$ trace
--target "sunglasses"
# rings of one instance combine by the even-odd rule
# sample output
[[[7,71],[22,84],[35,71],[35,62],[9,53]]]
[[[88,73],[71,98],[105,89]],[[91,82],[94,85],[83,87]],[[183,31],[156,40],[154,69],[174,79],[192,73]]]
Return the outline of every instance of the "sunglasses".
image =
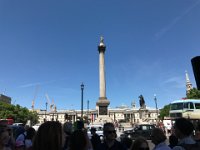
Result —
[[[139,148],[139,150],[149,150],[149,148],[148,147],[144,148],[140,147],[142,148]]]
[[[112,130],[108,131],[104,131],[109,134],[116,133],[116,130]]]

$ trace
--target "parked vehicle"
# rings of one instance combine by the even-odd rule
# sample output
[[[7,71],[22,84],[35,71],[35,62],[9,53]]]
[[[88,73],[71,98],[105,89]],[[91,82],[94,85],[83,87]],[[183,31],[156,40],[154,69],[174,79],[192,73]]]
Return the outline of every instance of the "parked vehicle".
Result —
[[[22,123],[13,123],[14,126],[24,126],[24,124]]]
[[[87,128],[87,132],[90,139],[91,137],[91,128],[95,128],[96,129],[96,133],[100,136],[101,139],[103,136],[103,125],[99,124],[94,124],[96,125],[89,125]]]
[[[133,140],[134,140],[138,137],[141,136],[148,140],[152,139],[151,138],[151,133],[153,128],[154,130],[155,126],[154,125],[148,124],[141,124],[137,126],[130,130],[125,130],[120,136],[121,140],[122,139],[126,137],[131,138]]]
[[[14,121],[12,118],[8,118],[6,119],[0,119],[0,121],[5,121],[7,125],[11,125],[15,122]]]
[[[185,118],[193,120],[199,120],[200,116],[200,99],[179,99],[181,100],[176,100],[170,103],[170,110],[169,112],[171,119],[175,120],[174,119],[182,117]]]
[[[32,126],[36,131],[37,131],[41,124],[36,124]]]

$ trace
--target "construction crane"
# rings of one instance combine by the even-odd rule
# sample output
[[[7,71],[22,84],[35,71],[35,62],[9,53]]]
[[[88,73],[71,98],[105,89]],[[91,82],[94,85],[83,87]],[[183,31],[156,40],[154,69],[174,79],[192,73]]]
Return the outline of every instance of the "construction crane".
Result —
[[[49,94],[45,94],[46,100],[47,98],[47,104],[48,102],[49,106],[51,112],[54,111],[55,103],[54,105],[54,101],[53,99],[51,103],[50,104],[50,99],[48,95]]]
[[[50,104],[50,100],[48,94],[46,92],[45,96],[47,100],[46,103],[46,112],[47,110],[47,105]]]
[[[34,97],[32,101],[32,105],[31,106],[32,110],[34,110],[35,100],[38,92],[39,86],[40,85],[36,85],[34,96]]]
[[[52,98],[52,102],[50,106],[50,110],[53,111],[54,111],[55,107],[54,100]]]

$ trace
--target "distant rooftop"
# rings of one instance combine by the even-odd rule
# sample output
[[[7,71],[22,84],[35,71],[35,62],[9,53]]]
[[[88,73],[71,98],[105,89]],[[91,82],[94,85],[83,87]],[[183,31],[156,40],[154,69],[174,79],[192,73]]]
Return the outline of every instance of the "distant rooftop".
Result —
[[[7,95],[0,94],[0,102],[2,102],[6,103],[11,104],[11,97],[5,96]]]

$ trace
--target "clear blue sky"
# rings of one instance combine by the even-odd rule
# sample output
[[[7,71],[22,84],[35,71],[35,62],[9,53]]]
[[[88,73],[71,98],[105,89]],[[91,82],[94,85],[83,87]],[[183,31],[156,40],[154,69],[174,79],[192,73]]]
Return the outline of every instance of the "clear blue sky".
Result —
[[[191,58],[200,54],[200,0],[100,0],[53,0],[19,0],[15,1],[7,0],[0,0],[0,93],[4,93],[12,98],[12,103],[21,105],[31,109],[31,101],[36,97],[35,102],[35,108],[39,108],[44,109],[46,100],[45,95],[47,93],[50,99],[53,99],[58,109],[80,109],[81,94],[80,85],[82,81],[85,85],[84,94],[84,108],[87,108],[86,101],[90,100],[90,108],[95,108],[95,104],[99,97],[99,57],[97,49],[101,35],[103,34],[107,48],[105,55],[107,90],[107,97],[110,101],[110,107],[115,107],[124,104],[130,106],[133,99],[139,107],[139,102],[138,95],[143,94],[147,106],[152,107],[156,107],[153,99],[155,93],[157,96],[159,109],[173,100],[184,97],[186,92],[185,82],[185,70],[187,70],[191,81],[194,87],[196,86],[191,64]]]

